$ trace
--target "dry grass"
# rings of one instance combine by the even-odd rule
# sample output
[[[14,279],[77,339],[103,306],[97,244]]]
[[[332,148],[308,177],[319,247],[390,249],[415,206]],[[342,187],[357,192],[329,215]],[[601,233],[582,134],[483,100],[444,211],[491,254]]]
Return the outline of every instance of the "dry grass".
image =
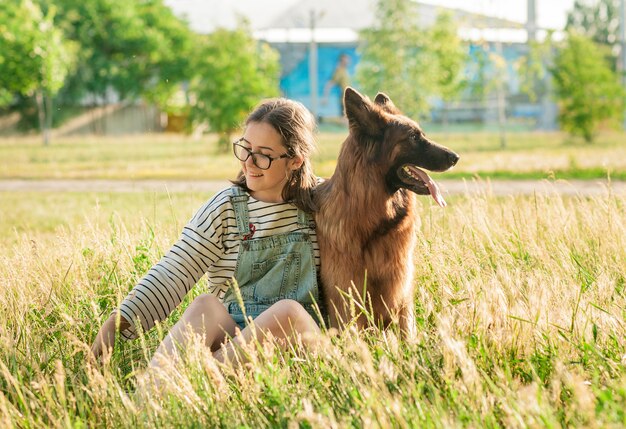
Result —
[[[191,349],[181,373],[170,374],[161,395],[148,388],[135,389],[137,377],[162,333],[152,332],[136,343],[120,343],[114,356],[101,370],[85,363],[85,351],[106,315],[178,235],[171,212],[151,217],[88,211],[80,222],[40,236],[34,223],[16,234],[14,242],[0,253],[0,427],[216,427],[456,427],[623,427],[626,423],[626,329],[626,198],[613,195],[590,199],[550,196],[494,198],[487,193],[473,198],[454,197],[445,211],[422,199],[420,214],[421,227],[416,254],[418,339],[408,342],[399,340],[395,333],[375,331],[323,337],[320,349],[281,351],[271,345],[248,350],[254,366],[238,370],[218,366],[203,349]],[[173,212],[189,214],[192,207],[172,206]],[[201,282],[186,300],[202,292],[205,284]]]

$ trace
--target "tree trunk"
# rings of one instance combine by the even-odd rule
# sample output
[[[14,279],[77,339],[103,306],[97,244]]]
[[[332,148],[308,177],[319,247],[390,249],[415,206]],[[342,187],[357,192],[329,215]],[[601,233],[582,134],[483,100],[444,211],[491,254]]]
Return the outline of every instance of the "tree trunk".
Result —
[[[44,131],[44,137],[45,145],[49,145],[51,138],[52,125],[53,115],[53,99],[52,94],[46,93],[44,97],[44,101],[46,109],[45,108],[46,116],[46,125]]]
[[[42,134],[44,147],[49,144],[49,138],[46,127],[46,117],[44,96],[43,91],[40,89],[36,91],[35,96],[37,106],[39,123],[40,131]]]

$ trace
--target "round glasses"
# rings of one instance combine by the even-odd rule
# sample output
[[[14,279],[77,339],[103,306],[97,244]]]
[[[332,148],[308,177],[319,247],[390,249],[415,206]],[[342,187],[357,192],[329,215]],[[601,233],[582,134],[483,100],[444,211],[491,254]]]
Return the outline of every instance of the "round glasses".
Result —
[[[256,152],[253,152],[248,148],[238,143],[242,141],[246,141],[243,137],[233,143],[233,150],[234,154],[239,161],[245,162],[251,156],[254,165],[260,169],[265,170],[269,169],[271,167],[272,161],[284,158],[292,158],[288,153],[275,157],[271,157],[268,155]]]

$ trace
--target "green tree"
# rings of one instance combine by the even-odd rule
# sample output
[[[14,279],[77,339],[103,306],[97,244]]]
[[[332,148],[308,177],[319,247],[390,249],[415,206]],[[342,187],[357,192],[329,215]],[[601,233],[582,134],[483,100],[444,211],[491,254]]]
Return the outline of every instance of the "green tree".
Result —
[[[162,0],[153,0],[141,2],[139,12],[147,29],[153,33],[154,44],[155,48],[150,59],[146,81],[142,94],[147,100],[156,104],[163,111],[170,112],[176,108],[173,99],[175,95],[180,89],[180,84],[189,81],[193,75],[191,63],[195,48],[198,44],[198,35],[190,30],[188,23],[181,20],[175,16],[170,8],[164,5]]]
[[[121,7],[119,0],[54,0],[59,7],[60,23],[65,29],[67,36],[81,45],[79,65],[63,92],[64,100],[72,104],[88,95],[94,95],[105,104],[112,89],[121,100],[134,100],[142,96],[166,109],[169,99],[180,83],[191,78],[189,60],[192,55],[194,36],[186,23],[177,18],[162,0],[129,0]]]
[[[432,27],[425,29],[418,26],[418,18],[415,2],[408,0],[381,0],[377,2],[376,17],[376,25],[372,28],[361,31],[359,49],[362,57],[357,67],[356,78],[365,93],[374,94],[379,91],[386,92],[410,116],[426,116],[430,110],[429,99],[439,96],[446,104],[459,96],[466,83],[460,76],[468,58],[467,49],[457,35],[458,29],[450,13],[440,13]]]
[[[559,120],[563,128],[574,135],[582,136],[587,142],[592,142],[598,127],[601,123],[619,119],[624,110],[624,91],[619,83],[617,75],[613,72],[607,62],[602,48],[587,37],[573,33],[569,33],[563,46],[558,49],[552,70],[559,107]]]
[[[543,41],[530,41],[527,54],[521,58],[518,64],[518,70],[520,78],[520,91],[528,96],[530,102],[535,102],[542,96],[548,92],[550,75],[549,69],[552,65],[554,57],[554,43],[552,39],[552,33],[549,33]]]
[[[387,93],[406,114],[413,117],[424,116],[429,112],[428,98],[436,91],[436,80],[433,71],[434,59],[427,47],[425,32],[417,26],[418,21],[414,2],[407,0],[382,0],[377,3],[375,27],[360,32],[359,49],[361,56],[356,72],[356,79],[365,93],[374,94],[380,91]]]
[[[189,89],[192,99],[190,117],[195,125],[208,124],[211,130],[220,134],[221,147],[227,148],[232,134],[241,124],[250,110],[263,98],[277,96],[279,92],[279,57],[277,52],[268,45],[254,40],[247,24],[242,22],[235,30],[219,29],[204,38],[202,44],[195,55],[194,76],[190,83]]]
[[[44,144],[48,144],[53,110],[53,99],[63,85],[74,61],[75,46],[64,39],[62,31],[54,26],[54,8],[49,9],[45,16],[38,5],[29,0],[22,0],[15,2],[0,2],[0,41],[3,47],[0,53],[0,87],[7,93],[18,93],[36,99],[40,128],[43,134]]]
[[[605,55],[609,62],[613,71],[617,71],[617,65],[619,53],[619,22],[620,0],[575,0],[571,11],[568,12],[566,30],[587,36],[597,44],[606,46],[610,48],[604,51]]]
[[[458,36],[458,28],[453,19],[452,14],[444,12],[439,14],[434,25],[428,32],[430,41],[429,45],[436,62],[435,66],[437,70],[435,77],[436,87],[436,92],[442,99],[444,103],[444,123],[447,123],[447,104],[457,98],[465,87],[467,83],[462,77],[462,71],[466,64],[468,59],[467,48]]]

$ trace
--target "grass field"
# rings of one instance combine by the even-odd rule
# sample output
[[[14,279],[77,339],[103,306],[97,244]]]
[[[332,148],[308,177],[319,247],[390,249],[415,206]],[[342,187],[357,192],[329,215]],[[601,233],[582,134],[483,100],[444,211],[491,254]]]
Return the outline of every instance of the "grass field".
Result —
[[[218,367],[201,349],[190,350],[184,369],[164,384],[165,394],[136,388],[136,381],[161,334],[155,330],[137,342],[120,342],[112,359],[99,369],[86,363],[86,351],[102,321],[138,279],[167,250],[186,221],[207,196],[198,194],[158,194],[2,193],[0,199],[0,427],[468,427],[623,427],[626,423],[626,198],[609,195],[595,199],[548,197],[453,197],[445,210],[436,207],[426,198],[420,199],[419,220],[421,224],[416,255],[418,338],[410,342],[400,341],[394,332],[366,332],[323,337],[320,350],[282,352],[271,346],[249,350],[253,368]],[[187,298],[187,302],[207,287],[202,280]],[[164,328],[181,316],[178,310]]]
[[[177,135],[146,135],[140,136],[98,138],[88,137],[59,138],[48,147],[43,147],[38,137],[0,139],[0,179],[18,178],[27,179],[62,178],[146,179],[153,178],[180,179],[218,179],[231,178],[237,173],[237,164],[229,149],[225,152],[217,150],[215,136],[208,136],[199,140]],[[549,177],[572,179],[605,178],[609,173],[613,179],[626,180],[626,133],[606,133],[599,136],[596,143],[590,145],[571,139],[561,133],[516,132],[508,134],[507,149],[501,149],[498,135],[493,133],[433,133],[431,138],[451,148],[461,155],[461,160],[454,170],[445,174],[448,178],[472,177],[478,174],[482,177],[539,179]],[[330,176],[334,170],[337,153],[346,133],[319,133],[319,150],[314,159],[315,172],[322,177]]]

